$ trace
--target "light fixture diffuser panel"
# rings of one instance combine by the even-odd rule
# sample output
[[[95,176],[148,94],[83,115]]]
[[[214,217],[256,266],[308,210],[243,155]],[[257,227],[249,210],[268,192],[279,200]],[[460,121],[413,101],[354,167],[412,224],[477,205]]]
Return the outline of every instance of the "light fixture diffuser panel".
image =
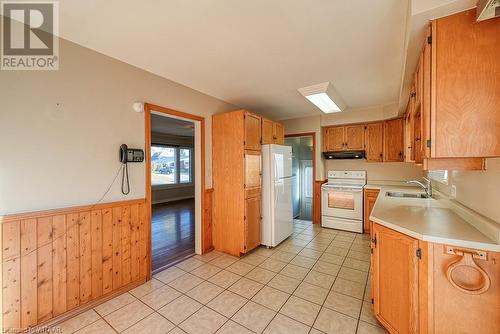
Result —
[[[307,99],[325,113],[327,113],[340,112],[341,110],[333,100],[325,93],[318,93],[320,94],[315,94],[306,96]]]
[[[333,91],[334,91],[328,81],[324,83],[318,84],[298,89],[299,92],[318,108],[325,113],[339,112],[343,109],[331,98],[334,96]]]

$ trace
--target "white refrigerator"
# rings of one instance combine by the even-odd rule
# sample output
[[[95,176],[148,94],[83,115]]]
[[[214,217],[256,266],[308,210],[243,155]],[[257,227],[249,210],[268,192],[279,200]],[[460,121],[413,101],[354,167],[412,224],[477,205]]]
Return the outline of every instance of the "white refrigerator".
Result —
[[[262,164],[263,162],[262,177],[263,184],[262,193],[262,210],[263,214],[261,234],[261,244],[270,247],[274,247],[290,236],[293,232],[292,186],[292,148],[289,146],[271,144],[262,146]]]

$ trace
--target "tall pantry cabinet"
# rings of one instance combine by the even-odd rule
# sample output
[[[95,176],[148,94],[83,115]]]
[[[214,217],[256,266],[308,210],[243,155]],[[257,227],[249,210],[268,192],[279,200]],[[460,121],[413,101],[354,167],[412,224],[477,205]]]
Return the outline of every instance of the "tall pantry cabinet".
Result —
[[[239,256],[251,250],[260,245],[261,205],[261,116],[244,110],[230,112],[213,115],[212,122],[212,160],[214,197],[213,202],[213,243],[216,250]]]

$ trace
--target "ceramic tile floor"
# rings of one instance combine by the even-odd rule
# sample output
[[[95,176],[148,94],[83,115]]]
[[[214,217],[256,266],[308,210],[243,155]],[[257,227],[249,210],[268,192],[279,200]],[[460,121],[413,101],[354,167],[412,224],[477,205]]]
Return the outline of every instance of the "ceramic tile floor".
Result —
[[[260,248],[239,259],[214,251],[202,256],[195,256],[159,273],[150,281],[134,289],[71,319],[59,325],[63,333],[242,333],[354,333],[365,334],[386,332],[375,319],[370,308],[370,286],[368,278],[370,267],[369,236],[322,228],[305,221],[296,220],[294,226],[294,235],[274,249]]]

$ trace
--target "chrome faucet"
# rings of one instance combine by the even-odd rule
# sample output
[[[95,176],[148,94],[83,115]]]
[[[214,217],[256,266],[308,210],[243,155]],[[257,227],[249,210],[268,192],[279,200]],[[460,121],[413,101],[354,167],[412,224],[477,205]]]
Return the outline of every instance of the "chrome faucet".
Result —
[[[419,181],[415,180],[411,180],[406,182],[409,184],[416,184],[423,188],[425,190],[426,194],[428,197],[432,197],[433,192],[432,191],[432,184],[429,178],[424,177],[422,178],[425,182],[425,184]]]

